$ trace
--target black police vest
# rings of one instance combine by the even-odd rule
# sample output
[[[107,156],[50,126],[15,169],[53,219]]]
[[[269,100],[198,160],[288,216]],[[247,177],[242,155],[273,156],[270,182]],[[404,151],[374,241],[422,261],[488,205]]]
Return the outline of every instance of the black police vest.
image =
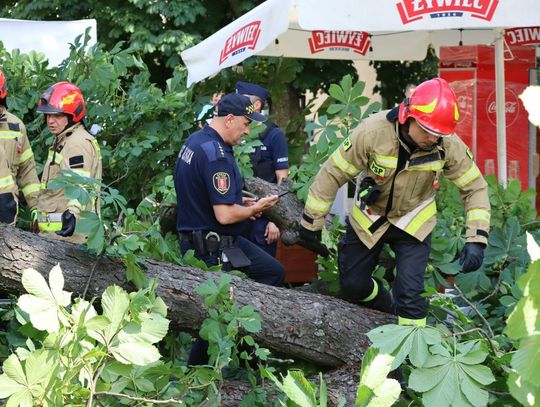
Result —
[[[252,168],[254,172],[254,176],[262,179],[268,182],[277,183],[277,178],[275,172],[274,164],[272,160],[263,160],[261,146],[258,146],[254,148],[254,151],[250,155],[251,160]],[[276,124],[272,122],[268,122],[267,127],[263,133],[259,137],[261,143],[274,128],[278,128]]]

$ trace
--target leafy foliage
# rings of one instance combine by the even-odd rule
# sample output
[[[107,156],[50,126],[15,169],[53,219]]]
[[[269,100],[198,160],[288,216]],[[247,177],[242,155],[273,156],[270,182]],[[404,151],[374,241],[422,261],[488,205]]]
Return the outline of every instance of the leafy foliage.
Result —
[[[529,406],[536,405],[540,391],[538,372],[538,350],[540,346],[540,322],[538,310],[540,309],[539,285],[540,271],[540,248],[529,233],[527,247],[532,259],[528,272],[522,275],[518,282],[523,295],[516,305],[509,317],[505,331],[511,339],[519,341],[519,347],[513,355],[511,364],[513,369],[508,378],[508,385],[511,393],[522,405]]]
[[[320,385],[319,389],[311,384],[304,376],[303,371],[294,370],[290,370],[285,377],[282,377],[282,382],[270,372],[266,372],[266,374],[272,381],[289,399],[285,402],[281,402],[280,406],[295,407],[325,407],[328,405],[327,398],[328,398],[326,386],[322,378],[322,374],[319,375],[320,379]],[[340,407],[344,405],[344,399],[339,404]]]
[[[226,274],[222,274],[217,286],[213,280],[209,280],[197,288],[197,294],[206,296],[204,303],[209,309],[209,317],[204,321],[200,331],[201,337],[209,342],[210,363],[218,370],[230,364],[237,367],[241,359],[247,362],[257,359],[263,361],[267,359],[269,353],[267,349],[260,348],[250,335],[261,330],[261,319],[250,304],[238,309],[234,301],[234,293],[230,285],[231,277]],[[239,344],[245,350],[238,351]]]
[[[172,374],[160,360],[160,354],[155,344],[161,341],[167,332],[169,323],[166,317],[167,308],[161,299],[155,296],[155,287],[129,294],[117,286],[108,287],[102,297],[103,314],[99,315],[91,303],[81,298],[71,302],[71,293],[64,291],[64,281],[60,267],[56,265],[49,274],[49,285],[36,270],[27,269],[23,273],[22,283],[28,293],[21,296],[18,301],[21,323],[31,323],[38,332],[26,340],[26,346],[17,348],[15,353],[10,355],[3,365],[3,373],[0,377],[0,398],[7,398],[7,405],[33,405],[37,403],[45,406],[74,405],[88,401],[90,406],[92,398],[105,396],[105,402],[111,389],[113,393],[124,391],[126,395],[135,394],[170,395],[179,393],[165,385],[158,388],[147,379],[140,377],[142,372],[159,367],[163,368],[160,376],[166,375],[167,383]],[[125,381],[134,373],[139,376],[139,380]]]
[[[308,140],[311,144],[307,153],[302,158],[302,163],[298,166],[291,166],[288,176],[295,181],[293,188],[297,193],[298,197],[305,201],[309,188],[321,166],[331,154],[360,122],[374,112],[380,110],[380,104],[376,102],[369,104],[369,99],[362,95],[365,88],[365,83],[360,81],[353,85],[351,75],[346,75],[339,84],[332,84],[329,89],[330,97],[325,115],[318,116],[317,121],[307,124],[304,130],[309,134]]]
[[[394,379],[387,379],[387,376],[391,369],[394,358],[388,354],[380,353],[374,348],[370,348],[364,355],[360,376],[360,384],[358,388],[355,403],[355,407],[391,406],[398,399],[401,392],[401,388],[399,382]]]

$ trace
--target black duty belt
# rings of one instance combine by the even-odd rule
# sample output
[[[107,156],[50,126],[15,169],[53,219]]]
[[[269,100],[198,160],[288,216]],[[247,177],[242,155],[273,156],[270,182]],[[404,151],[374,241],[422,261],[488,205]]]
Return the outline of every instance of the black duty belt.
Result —
[[[226,248],[232,247],[234,242],[235,236],[229,235],[224,235],[214,231],[198,230],[197,231],[187,232],[179,232],[180,239],[188,241],[193,244],[196,253],[202,255],[209,253],[215,253]]]

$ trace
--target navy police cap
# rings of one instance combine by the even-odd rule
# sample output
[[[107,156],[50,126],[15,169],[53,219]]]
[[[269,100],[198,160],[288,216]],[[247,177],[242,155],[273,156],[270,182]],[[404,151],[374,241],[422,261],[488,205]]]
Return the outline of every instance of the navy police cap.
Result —
[[[237,93],[247,95],[251,95],[255,96],[259,98],[263,101],[267,101],[269,95],[269,91],[262,87],[256,84],[246,82],[238,81],[236,85],[236,89]]]
[[[237,116],[244,116],[251,120],[261,122],[266,121],[266,116],[256,112],[254,107],[249,98],[243,95],[235,93],[230,93],[221,98],[217,105],[217,116],[226,116],[230,114]]]

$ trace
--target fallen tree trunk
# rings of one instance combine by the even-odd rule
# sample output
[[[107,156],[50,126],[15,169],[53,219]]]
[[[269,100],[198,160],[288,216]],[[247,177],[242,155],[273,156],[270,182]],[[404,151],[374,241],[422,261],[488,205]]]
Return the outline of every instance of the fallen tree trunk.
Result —
[[[260,345],[280,354],[284,354],[295,359],[303,359],[318,365],[333,367],[360,361],[369,344],[366,333],[374,327],[395,321],[391,315],[363,308],[332,297],[263,285],[250,280],[232,276],[232,282],[236,303],[240,306],[250,304],[259,312],[263,320],[263,328],[255,337]],[[60,263],[65,277],[65,289],[80,296],[88,285],[87,297],[99,297],[107,286],[114,284],[131,289],[125,278],[125,269],[121,262],[106,257],[100,259],[90,280],[91,271],[99,260],[81,246],[44,238],[4,225],[0,225],[0,291],[14,293],[22,293],[21,276],[24,269],[33,268],[46,276],[53,266]],[[158,279],[158,293],[169,307],[168,317],[177,329],[196,333],[206,316],[202,298],[195,294],[196,287],[210,278],[219,278],[219,274],[205,271],[193,267],[181,266],[150,260],[146,260],[147,275]]]

